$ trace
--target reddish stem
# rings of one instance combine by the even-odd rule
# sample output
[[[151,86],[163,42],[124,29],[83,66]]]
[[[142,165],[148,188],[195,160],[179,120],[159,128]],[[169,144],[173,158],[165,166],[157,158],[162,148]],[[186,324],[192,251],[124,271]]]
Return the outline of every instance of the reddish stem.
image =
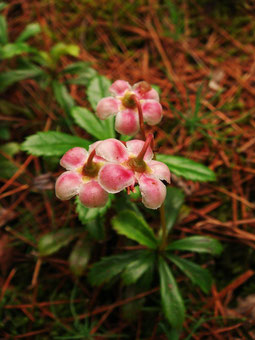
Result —
[[[132,98],[135,102],[138,110],[139,120],[140,129],[142,136],[142,137],[145,141],[146,138],[144,126],[144,123],[142,110],[140,102],[137,98],[136,95],[133,95]]]
[[[87,162],[85,166],[86,168],[90,168],[92,166],[93,158],[94,157],[96,152],[95,153],[95,148],[90,154],[88,158]]]
[[[139,160],[143,160],[145,154],[148,148],[153,142],[153,134],[151,133],[149,133],[146,139],[142,149],[138,155],[136,159]]]

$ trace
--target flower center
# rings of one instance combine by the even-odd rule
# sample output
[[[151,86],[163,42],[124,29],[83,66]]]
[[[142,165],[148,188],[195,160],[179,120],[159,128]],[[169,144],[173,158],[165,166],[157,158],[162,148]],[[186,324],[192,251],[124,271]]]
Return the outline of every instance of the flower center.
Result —
[[[100,164],[98,164],[94,162],[92,162],[89,166],[88,163],[85,164],[82,170],[82,175],[85,176],[92,178],[96,177],[97,176],[100,169]]]
[[[127,92],[122,99],[122,105],[127,108],[132,109],[136,108],[137,104],[133,93],[129,92]]]
[[[147,166],[143,159],[134,158],[130,158],[127,162],[127,164],[133,171],[141,173],[145,172],[147,168]]]

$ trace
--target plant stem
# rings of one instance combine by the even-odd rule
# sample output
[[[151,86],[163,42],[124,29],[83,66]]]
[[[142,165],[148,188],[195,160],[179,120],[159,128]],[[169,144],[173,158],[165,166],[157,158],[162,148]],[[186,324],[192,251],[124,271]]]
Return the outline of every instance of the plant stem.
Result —
[[[138,110],[139,120],[140,129],[142,136],[142,137],[145,141],[146,138],[144,126],[144,123],[142,110],[140,102],[135,95],[133,96],[132,97],[132,98],[135,102]]]
[[[143,160],[143,159],[148,148],[151,144],[153,140],[153,135],[151,132],[147,137],[141,151],[140,152],[136,158],[138,160]]]
[[[167,244],[167,232],[166,223],[165,212],[165,208],[164,203],[163,203],[160,208],[160,217],[162,233],[162,241],[159,249],[162,251],[166,248]]]
[[[92,166],[93,158],[95,155],[95,148],[90,154],[87,160],[86,167],[86,168],[90,168]]]

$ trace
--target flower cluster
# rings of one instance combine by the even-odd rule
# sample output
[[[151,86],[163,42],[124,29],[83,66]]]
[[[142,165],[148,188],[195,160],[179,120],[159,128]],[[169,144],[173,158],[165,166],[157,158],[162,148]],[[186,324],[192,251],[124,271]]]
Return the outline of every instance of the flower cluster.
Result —
[[[170,173],[168,168],[164,163],[153,160],[153,153],[150,147],[151,136],[144,142],[140,140],[132,140],[127,142],[126,146],[121,142],[115,139],[109,139],[97,142],[90,146],[89,152],[82,148],[76,147],[68,151],[62,158],[60,164],[67,169],[58,179],[56,183],[56,193],[57,197],[63,200],[67,200],[78,194],[82,203],[88,207],[100,207],[106,204],[108,197],[108,193],[117,193],[126,188],[133,191],[136,184],[138,184],[142,195],[142,201],[146,207],[153,209],[159,208],[162,204],[166,195],[166,189],[161,180],[170,181]]]
[[[139,186],[142,197],[142,201],[147,208],[158,209],[164,201],[166,194],[166,188],[162,181],[170,182],[170,172],[167,166],[163,163],[155,160],[152,148],[153,142],[153,135],[149,134],[146,139],[143,125],[144,121],[151,125],[157,124],[162,119],[162,108],[159,102],[158,93],[145,82],[140,82],[131,87],[127,81],[117,80],[111,85],[110,90],[114,97],[103,98],[97,105],[97,117],[104,119],[116,114],[115,128],[120,133],[134,136],[139,130],[139,125],[145,141],[131,140],[125,143],[113,138],[94,143],[90,146],[88,151],[80,147],[76,147],[66,152],[59,163],[67,170],[56,181],[56,196],[62,200],[67,200],[76,195],[85,206],[91,208],[104,206],[108,199],[108,193],[117,193],[125,189],[129,192],[135,190],[135,185]]]
[[[116,115],[115,126],[116,131],[122,134],[133,136],[139,131],[139,109],[141,110],[144,121],[151,125],[155,125],[159,123],[162,117],[162,108],[159,102],[159,96],[156,90],[152,88],[149,84],[143,81],[135,84],[132,88],[128,82],[121,80],[117,80],[110,86],[109,90],[113,97],[107,97],[100,100],[97,106],[96,113],[99,118],[103,120],[111,116]]]

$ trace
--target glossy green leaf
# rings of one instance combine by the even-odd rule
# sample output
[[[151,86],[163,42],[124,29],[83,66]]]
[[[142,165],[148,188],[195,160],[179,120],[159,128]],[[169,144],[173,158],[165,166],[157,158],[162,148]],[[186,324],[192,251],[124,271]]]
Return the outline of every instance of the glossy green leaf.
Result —
[[[155,253],[150,251],[144,250],[144,251],[140,253],[138,257],[133,261],[128,264],[122,274],[122,278],[125,284],[128,285],[135,283],[137,280],[141,278],[143,274],[147,272],[154,265],[155,257]]]
[[[91,284],[97,286],[109,281],[113,278],[120,274],[125,269],[127,265],[139,257],[141,251],[134,251],[130,252],[125,252],[125,253],[102,258],[100,261],[93,265],[90,271],[89,270],[88,278]]]
[[[45,132],[39,132],[34,135],[28,137],[25,142],[23,142],[21,147],[23,151],[27,151],[29,153],[33,155],[40,156],[60,156],[70,149],[74,147],[83,147],[87,149],[90,143],[90,142],[84,139],[74,136],[60,132],[50,131]]]
[[[212,283],[212,277],[209,271],[194,263],[190,261],[180,257],[172,254],[168,254],[167,256],[169,260],[173,262],[184,274],[190,278],[193,283],[198,285],[203,291],[203,292],[208,293],[210,290]]]
[[[4,92],[8,87],[19,81],[24,80],[30,78],[35,78],[41,76],[46,73],[42,70],[40,68],[33,65],[30,65],[30,67],[23,69],[9,71],[0,73],[0,93]]]
[[[73,75],[74,74],[79,74],[86,71],[89,67],[90,69],[90,63],[88,62],[78,61],[80,62],[75,62],[68,65],[62,70],[62,73],[68,73]]]
[[[66,113],[71,114],[71,111],[72,109],[75,105],[74,99],[72,97],[69,93],[65,85],[57,81],[53,81],[52,83],[53,89],[54,94],[57,101],[60,106]]]
[[[190,236],[192,237],[187,237],[173,242],[169,244],[166,250],[175,250],[192,251],[200,253],[209,253],[213,255],[219,255],[222,251],[223,249],[221,243],[217,240],[209,237],[203,236]]]
[[[8,40],[7,25],[7,24],[6,20],[4,16],[0,15],[0,44],[5,45],[3,44],[7,44]]]
[[[69,229],[61,229],[58,231],[49,233],[44,235],[39,239],[38,244],[38,249],[40,256],[47,256],[52,254],[58,251],[58,250],[66,245],[73,240],[76,235],[76,234],[72,229],[68,228]]]
[[[214,172],[207,167],[202,164],[196,162],[192,160],[185,158],[186,157],[168,155],[158,154],[157,156],[157,160],[162,162],[164,163],[169,167],[170,171],[178,176],[181,176],[189,180],[197,181],[202,182],[210,181],[214,181],[216,180],[216,176]]]
[[[61,56],[66,55],[70,55],[74,57],[78,57],[80,52],[80,49],[78,45],[68,45],[61,42],[52,47],[50,54],[55,63],[56,62],[57,62]]]
[[[176,221],[180,210],[184,202],[185,196],[182,190],[179,189],[174,187],[168,187],[167,189],[167,193],[165,201],[165,209],[166,221],[167,231],[170,232]]]
[[[160,284],[160,288],[161,302],[164,314],[167,319],[172,326],[173,327],[178,329],[182,328],[182,325],[184,321],[185,315],[185,310],[184,303],[179,291],[177,284],[171,271],[168,265],[160,256],[159,261],[159,268]]]
[[[93,78],[97,75],[97,71],[92,68],[88,68],[87,70],[80,73],[79,73],[77,77],[73,78],[68,80],[68,83],[73,84],[79,85],[88,86],[88,85],[92,79]]]
[[[41,32],[41,28],[39,24],[40,23],[31,23],[29,24],[28,24],[16,40],[16,42],[23,42],[30,38],[30,37],[34,36],[39,33]]]
[[[78,240],[69,257],[69,265],[72,272],[77,276],[81,276],[83,273],[89,261],[91,253],[92,244],[90,240],[84,239],[80,239],[82,240]]]
[[[89,133],[95,137],[100,140],[109,138],[112,136],[109,136],[105,126],[105,121],[101,121],[101,120],[97,118],[95,114],[90,112],[88,109],[81,107],[74,107],[71,112],[72,115],[77,125],[78,125]]]
[[[97,105],[100,100],[105,97],[110,96],[109,90],[108,90],[111,84],[110,80],[104,76],[98,75],[94,77],[93,77],[89,83],[87,89],[87,93],[88,99],[93,109],[96,110]],[[114,122],[114,117],[111,117],[105,120],[105,126],[108,132],[107,132],[111,139],[115,137]]]
[[[133,240],[138,242],[140,244],[148,247],[154,249],[157,247],[157,240],[152,230],[148,225],[142,216],[137,215],[135,212],[129,210],[125,210],[120,212],[117,216],[112,219],[113,228],[120,234],[125,236]]]
[[[24,53],[28,53],[36,51],[35,49],[31,47],[27,44],[22,42],[19,42],[15,43],[11,43],[7,44],[2,47],[0,47],[0,58],[2,59],[6,59],[11,58],[17,55],[20,55]]]

